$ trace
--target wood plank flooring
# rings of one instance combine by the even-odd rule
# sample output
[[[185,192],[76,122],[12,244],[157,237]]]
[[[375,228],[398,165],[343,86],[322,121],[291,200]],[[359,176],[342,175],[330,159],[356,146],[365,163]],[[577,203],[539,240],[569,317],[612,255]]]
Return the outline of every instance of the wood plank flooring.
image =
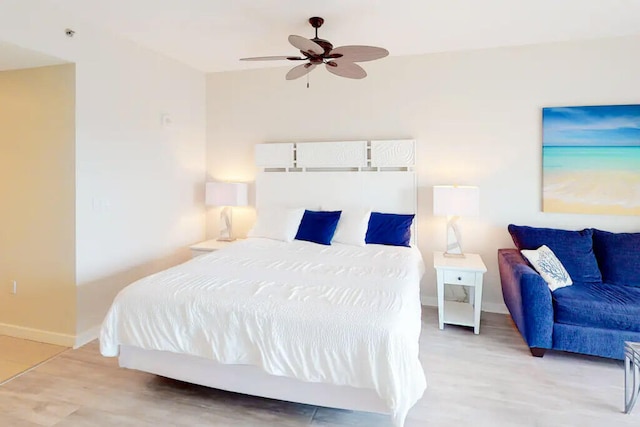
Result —
[[[0,384],[21,373],[43,362],[67,349],[64,347],[6,336],[0,335]]]
[[[531,357],[507,316],[483,312],[481,334],[475,336],[470,329],[446,325],[444,332],[437,329],[437,311],[433,308],[424,308],[420,356],[427,375],[428,389],[409,414],[405,427],[430,426],[493,426],[553,427],[562,426],[597,427],[603,426],[640,427],[640,407],[629,415],[623,414],[623,363],[618,361],[552,352],[541,359]],[[247,396],[191,385],[117,367],[117,360],[100,357],[97,343],[93,342],[81,349],[66,351],[50,361],[0,386],[0,426],[22,427],[45,426],[81,427],[88,426],[317,426],[390,427],[389,418],[380,415],[322,408]]]

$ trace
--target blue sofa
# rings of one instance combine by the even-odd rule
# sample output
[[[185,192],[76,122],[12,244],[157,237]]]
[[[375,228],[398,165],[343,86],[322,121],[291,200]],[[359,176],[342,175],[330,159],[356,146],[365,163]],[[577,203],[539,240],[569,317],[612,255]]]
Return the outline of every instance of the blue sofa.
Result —
[[[508,228],[517,249],[498,249],[499,268],[504,301],[518,329],[534,356],[542,357],[547,349],[566,351],[617,359],[624,359],[624,341],[640,341],[640,233],[612,233],[595,229],[573,231],[510,225]],[[520,253],[520,249],[536,249],[543,245],[548,246],[564,266],[573,282],[572,286],[561,288],[551,292],[545,280],[537,273]]]

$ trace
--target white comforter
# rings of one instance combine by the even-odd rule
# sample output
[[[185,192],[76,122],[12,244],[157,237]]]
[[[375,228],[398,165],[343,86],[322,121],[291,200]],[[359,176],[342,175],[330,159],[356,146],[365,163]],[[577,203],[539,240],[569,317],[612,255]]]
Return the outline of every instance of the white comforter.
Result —
[[[387,403],[396,425],[402,425],[409,409],[422,395],[427,385],[418,356],[421,321],[420,314],[419,283],[425,267],[418,249],[372,245],[359,247],[336,244],[325,246],[299,241],[288,243],[265,239],[249,239],[137,281],[121,291],[116,298],[102,326],[100,337],[101,352],[105,356],[118,356],[120,345],[195,355],[228,364],[248,364],[260,367],[270,374],[292,377],[303,381],[347,385],[375,390]]]

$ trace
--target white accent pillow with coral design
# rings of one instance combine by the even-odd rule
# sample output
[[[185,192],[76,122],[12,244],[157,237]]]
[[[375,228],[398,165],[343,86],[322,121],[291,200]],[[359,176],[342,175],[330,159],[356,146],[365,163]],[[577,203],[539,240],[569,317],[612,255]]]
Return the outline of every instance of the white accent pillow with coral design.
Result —
[[[535,250],[521,250],[522,255],[526,258],[547,283],[552,292],[563,287],[570,286],[574,283],[568,273],[560,261],[555,255],[552,250],[544,245]]]

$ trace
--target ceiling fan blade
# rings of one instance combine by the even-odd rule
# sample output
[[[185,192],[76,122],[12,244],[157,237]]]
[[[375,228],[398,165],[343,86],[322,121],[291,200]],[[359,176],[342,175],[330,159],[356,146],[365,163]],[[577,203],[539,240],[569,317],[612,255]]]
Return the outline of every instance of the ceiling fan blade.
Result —
[[[335,60],[337,61],[331,61],[326,64],[327,70],[332,73],[339,76],[354,79],[361,79],[367,76],[366,71],[361,67],[353,62],[341,61]]]
[[[344,59],[353,62],[362,62],[376,60],[388,56],[389,52],[384,48],[368,46],[351,45],[353,46],[342,46],[334,49],[329,53],[332,55],[337,54],[341,54]]]
[[[306,60],[306,58],[290,56],[264,56],[262,57],[258,57],[240,58],[241,61],[259,61],[280,60]]]
[[[316,66],[316,64],[309,63],[305,63],[292,68],[286,75],[286,80],[293,80],[303,76],[307,74],[313,70]]]
[[[288,39],[291,45],[303,52],[309,53],[313,55],[321,55],[324,53],[324,49],[318,44],[306,38],[296,35],[289,35]]]

